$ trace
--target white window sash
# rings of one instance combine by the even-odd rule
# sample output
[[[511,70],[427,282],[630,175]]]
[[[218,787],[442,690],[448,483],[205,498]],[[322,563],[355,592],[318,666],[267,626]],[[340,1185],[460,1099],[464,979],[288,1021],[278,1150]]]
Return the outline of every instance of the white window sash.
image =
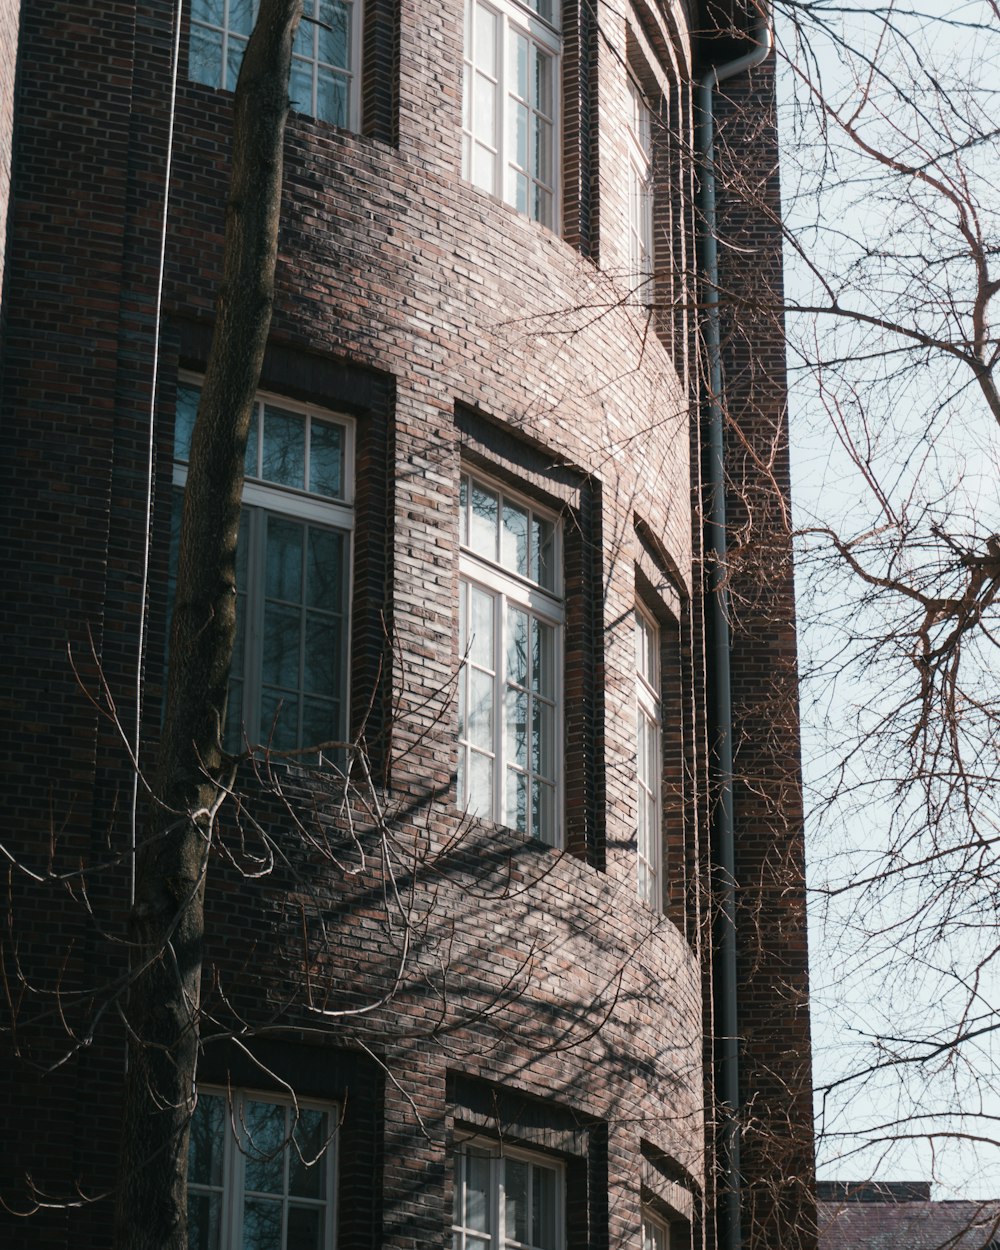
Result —
[[[552,1250],[565,1250],[565,1168],[560,1160],[518,1148],[504,1147],[502,1151],[487,1140],[474,1139],[461,1142],[456,1151],[460,1174],[453,1178],[457,1189],[459,1221],[453,1223],[453,1250],[466,1250],[470,1240],[477,1242],[487,1241],[490,1249],[504,1250],[508,1247],[532,1246],[530,1242],[515,1242],[505,1227],[506,1205],[506,1165],[508,1161],[518,1161],[552,1174],[554,1182],[554,1238]],[[489,1190],[487,1208],[488,1231],[476,1230],[464,1223],[467,1212],[465,1193],[468,1159],[473,1154],[489,1161]]]
[[[630,280],[637,303],[651,303],[653,295],[651,281],[654,271],[652,148],[652,111],[647,104],[638,85],[630,76],[627,81],[630,100],[629,121],[625,129],[629,189],[628,226],[630,266]]]
[[[561,122],[561,59],[562,43],[558,28],[528,8],[509,0],[486,4],[485,0],[467,0],[463,99],[463,177],[516,207],[518,175],[526,177],[529,184],[527,215],[557,232],[560,220]],[[524,168],[517,164],[516,117],[521,100],[516,94],[515,39],[519,35],[527,39],[530,46],[551,60],[551,113],[544,113],[529,103],[528,160]],[[489,72],[481,60],[478,38],[477,8],[494,16],[496,72]],[[536,114],[544,117],[551,134],[549,158],[544,170],[533,170],[532,151],[535,130],[529,123]],[[480,132],[477,84],[492,82],[493,134],[484,137]],[[531,187],[538,186],[551,200],[547,215],[535,214]],[[483,178],[476,152],[492,154],[489,180]],[[559,0],[555,0],[555,13],[558,17]]]
[[[316,1111],[326,1115],[331,1134],[321,1156],[312,1166],[323,1168],[321,1196],[317,1198],[303,1197],[289,1194],[288,1173],[290,1151],[296,1149],[289,1140],[281,1148],[284,1192],[280,1195],[267,1193],[267,1198],[281,1204],[282,1212],[281,1242],[286,1245],[288,1211],[290,1207],[322,1210],[324,1226],[323,1250],[335,1250],[337,1213],[337,1133],[340,1110],[338,1104],[290,1098],[268,1092],[199,1086],[199,1097],[206,1095],[222,1099],[225,1110],[223,1126],[221,1186],[189,1182],[188,1195],[218,1194],[220,1198],[219,1250],[237,1250],[243,1243],[244,1200],[258,1192],[246,1189],[247,1136],[246,1107],[247,1102],[259,1102],[292,1111],[290,1122],[294,1126],[296,1114],[305,1111]]]
[[[557,846],[562,844],[563,814],[563,705],[562,690],[564,613],[562,605],[538,589],[521,585],[513,578],[485,568],[465,554],[460,561],[460,591],[464,603],[475,587],[492,599],[492,716],[491,739],[493,765],[491,809],[486,815],[500,825],[515,828],[516,812],[507,811],[507,775],[510,770],[524,776],[527,789],[525,833]],[[509,757],[506,696],[509,676],[505,666],[508,606],[521,611],[552,631],[553,696],[549,698],[532,691],[530,680],[526,698],[528,742],[526,748],[526,766],[522,768]],[[552,778],[534,769],[532,743],[533,709],[536,701],[552,708],[551,742],[542,745],[552,757]],[[554,827],[551,834],[534,829],[531,787],[535,782],[552,793]],[[467,694],[465,735],[458,740],[462,757],[466,807],[471,810],[471,763],[473,755],[488,754],[469,737],[470,699]],[[469,683],[471,671],[485,672],[464,656],[460,682]],[[464,647],[471,650],[471,622],[466,608],[466,637],[461,640]]]
[[[639,896],[656,912],[662,910],[662,734],[659,651],[660,634],[657,625],[646,613],[637,607],[635,611],[636,659],[636,790],[637,812],[637,888]],[[650,671],[644,673],[645,661],[639,658],[639,639],[645,656],[647,641],[652,643]]]
[[[267,392],[259,392],[255,399],[258,437],[263,438],[262,412],[268,405],[339,426],[344,432],[343,449],[344,499],[334,500],[300,489],[252,478],[245,479],[242,500],[248,544],[246,585],[240,588],[243,610],[243,660],[240,673],[232,673],[232,681],[239,684],[241,695],[241,734],[245,732],[252,745],[266,745],[270,726],[262,723],[263,677],[263,619],[265,599],[266,518],[276,516],[344,536],[344,597],[341,618],[342,637],[339,657],[340,683],[338,690],[340,722],[329,735],[332,740],[342,739],[346,733],[351,696],[352,590],[354,582],[354,424],[349,418]],[[178,489],[187,486],[188,463],[174,460],[173,483]],[[311,693],[302,686],[297,691],[296,736],[297,740],[304,699]],[[199,377],[183,374],[178,381],[183,385],[199,388],[204,383]],[[304,474],[308,481],[308,462]],[[231,724],[227,736],[235,731]],[[244,745],[241,737],[236,749]]]
[[[362,42],[363,0],[343,0],[350,9],[350,35],[346,67],[338,67],[319,60],[318,37],[314,22],[307,22],[306,17],[318,17],[318,0],[305,0],[305,12],[299,29],[311,34],[312,53],[309,57],[293,53],[294,61],[311,66],[311,97],[307,106],[296,100],[297,112],[318,119],[318,77],[320,66],[331,69],[337,77],[347,80],[347,115],[342,124],[345,129],[358,130],[360,115],[360,67]],[[191,20],[191,39],[196,39],[198,30],[210,31],[220,37],[220,63],[215,82],[206,82],[204,77],[195,77],[195,68],[189,52],[189,74],[194,80],[219,89],[234,89],[235,83],[228,82],[230,54],[233,49],[245,49],[249,36],[233,31],[229,17],[232,0],[215,0],[220,17],[219,21]],[[260,0],[253,0],[253,22],[257,16]]]

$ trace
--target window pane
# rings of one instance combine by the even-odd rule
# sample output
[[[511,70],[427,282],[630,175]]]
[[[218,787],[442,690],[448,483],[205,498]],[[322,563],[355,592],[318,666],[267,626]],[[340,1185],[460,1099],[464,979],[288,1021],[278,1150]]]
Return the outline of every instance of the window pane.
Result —
[[[553,12],[553,0],[528,0],[529,6],[541,17],[545,20],[551,23],[554,21]]]
[[[503,518],[501,563],[508,569],[522,575],[528,575],[528,510],[505,499],[503,509]]]
[[[302,704],[302,726],[298,744],[304,746],[319,746],[325,743],[338,741],[341,736],[339,731],[340,717],[340,702],[305,697]],[[340,759],[342,752],[332,750],[323,756],[335,762]]]
[[[222,84],[222,32],[209,31],[192,24],[190,33],[189,54],[189,76],[192,80],[214,88],[219,88]]]
[[[343,611],[345,596],[344,533],[310,526],[307,535],[307,555],[305,601],[308,606],[339,613]]]
[[[323,1239],[323,1210],[315,1208],[305,1208],[291,1205],[288,1212],[287,1250],[321,1250]]]
[[[466,1227],[483,1232],[490,1232],[490,1189],[491,1161],[489,1157],[477,1152],[470,1152],[464,1155],[466,1165],[465,1174],[465,1207],[463,1221]]]
[[[532,784],[532,829],[534,836],[551,845],[556,845],[558,840],[555,815],[556,809],[554,787],[543,782],[535,780]]]
[[[552,151],[552,124],[536,115],[534,119],[534,127],[533,144],[534,158],[532,172],[539,182],[548,186],[553,182]],[[547,194],[543,188],[539,188],[539,195]]]
[[[555,773],[554,763],[555,751],[555,708],[535,698],[533,706],[532,749],[532,770],[546,779],[553,780]]]
[[[475,7],[474,23],[475,35],[475,65],[485,73],[494,78],[498,77],[497,56],[497,30],[499,15],[477,3]]]
[[[470,673],[470,705],[468,711],[468,738],[471,743],[482,750],[493,752],[493,703],[494,681],[492,676],[473,669]]]
[[[315,59],[314,50],[315,46],[316,24],[308,19],[314,15],[314,5],[311,0],[305,0],[303,8],[303,16],[298,27],[293,44],[293,54],[309,60]]]
[[[469,754],[469,792],[466,810],[472,815],[479,815],[492,818],[494,814],[493,795],[493,760],[487,756],[474,751]]]
[[[343,471],[344,427],[328,422],[313,419],[310,424],[310,472],[309,491],[333,498],[342,498],[344,493]]]
[[[514,107],[513,114],[514,136],[513,159],[515,164],[522,169],[527,169],[529,164],[528,138],[529,132],[529,115],[527,107],[521,103]]]
[[[319,1198],[324,1196],[323,1180],[329,1160],[329,1132],[327,1115],[319,1110],[300,1108],[294,1130],[294,1148],[290,1152],[289,1192],[295,1196]]]
[[[174,455],[177,460],[186,461],[189,457],[191,441],[200,395],[200,389],[189,386],[181,385],[177,387],[175,417],[174,440]]]
[[[302,610],[290,606],[268,603],[265,607],[264,616],[262,678],[265,684],[293,693],[299,690],[300,648],[302,620]]]
[[[282,751],[294,750],[299,744],[298,719],[298,699],[285,692],[265,691],[261,695],[261,712],[258,739],[262,744],[269,744],[272,749]]]
[[[252,31],[254,18],[254,5],[253,0],[229,0],[229,30],[248,37]]]
[[[528,100],[529,80],[528,68],[529,64],[529,43],[526,37],[517,33],[512,33],[511,40],[511,54],[514,72],[513,91],[520,100]]]
[[[222,1184],[222,1164],[224,1141],[224,1133],[228,1128],[227,1104],[225,1098],[214,1094],[200,1094],[191,1122],[188,1163],[190,1183],[217,1186]]]
[[[256,1198],[245,1200],[243,1216],[243,1250],[282,1250],[281,1232],[282,1214],[282,1205],[280,1201],[272,1201]]]
[[[509,827],[523,833],[527,832],[528,804],[528,779],[526,774],[510,769],[507,774],[507,782],[505,824]]]
[[[556,1250],[556,1208],[557,1192],[556,1175],[553,1170],[535,1165],[532,1169],[533,1192],[532,1197],[532,1244],[542,1250]]]
[[[526,687],[528,680],[528,653],[529,617],[524,611],[509,606],[507,612],[507,627],[505,669],[506,678],[511,683]],[[532,634],[537,627],[532,620]]]
[[[514,194],[513,201],[516,208],[523,213],[528,214],[529,206],[529,186],[527,177],[522,174],[516,174],[514,178]]]
[[[546,699],[555,700],[555,629],[533,618],[532,623],[532,688]]]
[[[304,674],[303,689],[305,693],[333,697],[340,694],[340,621],[310,613],[307,617],[304,656]]]
[[[223,25],[223,0],[192,0],[191,11],[191,21],[204,22],[215,25]]]
[[[469,479],[463,475],[460,480],[459,508],[460,512],[460,542],[464,547],[469,545],[468,505],[469,485]]]
[[[473,150],[473,166],[471,179],[475,185],[492,194],[497,194],[497,158],[495,152],[486,149],[477,143]]]
[[[289,97],[293,110],[310,115],[313,111],[313,63],[293,56],[290,75],[289,90]]]
[[[230,36],[228,41],[226,63],[226,89],[231,91],[235,90],[239,72],[246,44],[243,39]]]
[[[187,1201],[188,1221],[188,1250],[219,1250],[221,1233],[221,1217],[222,1199],[221,1194],[204,1194],[189,1192]]]
[[[281,1105],[246,1099],[242,1106],[244,1134],[242,1145],[246,1156],[246,1189],[252,1191],[275,1193],[283,1193],[283,1148],[285,1141],[285,1108]]]
[[[528,768],[527,734],[528,696],[526,692],[508,688],[506,692],[505,705],[506,739],[506,762],[522,768]]]
[[[467,641],[469,657],[472,662],[485,669],[492,670],[494,665],[494,642],[493,633],[494,611],[494,597],[476,587],[471,587],[471,636]]]
[[[477,72],[474,76],[473,134],[486,148],[493,149],[497,148],[496,111],[496,100],[497,90],[495,82]]]
[[[534,106],[548,117],[552,117],[552,86],[554,58],[540,50],[537,46],[532,46],[532,75],[531,88],[532,92],[530,102]]]
[[[320,68],[317,73],[316,99],[315,112],[316,117],[332,125],[344,127],[349,126],[349,83],[345,76],[332,70],[327,70]]]
[[[301,415],[266,405],[264,412],[264,433],[262,477],[268,481],[287,486],[303,489],[305,481],[305,418]]]
[[[351,44],[351,34],[350,30],[352,15],[350,5],[336,2],[338,0],[320,0],[319,18],[321,23],[318,34],[318,55],[320,60],[328,64],[345,69],[350,68],[349,56]]]
[[[302,576],[303,542],[305,527],[302,523],[268,514],[267,521],[266,591],[268,598],[297,604],[302,601]]]
[[[507,1241],[527,1242],[529,1233],[528,1182],[529,1165],[523,1161],[509,1158],[504,1160],[505,1222],[504,1232]]]
[[[552,521],[532,516],[532,560],[530,575],[543,589],[555,590],[554,544],[555,526]]]
[[[470,542],[471,549],[478,554],[495,561],[497,557],[498,498],[496,493],[473,481],[472,485],[471,516],[472,520]]]
[[[260,404],[255,401],[252,410],[248,434],[248,438],[244,462],[244,471],[247,476],[256,478],[260,476],[259,457],[260,453],[259,442],[259,424]]]

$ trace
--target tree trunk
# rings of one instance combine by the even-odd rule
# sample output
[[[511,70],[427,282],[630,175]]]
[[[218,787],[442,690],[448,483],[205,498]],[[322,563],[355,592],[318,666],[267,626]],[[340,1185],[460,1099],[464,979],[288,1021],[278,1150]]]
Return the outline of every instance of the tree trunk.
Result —
[[[205,873],[225,762],[221,743],[236,622],[235,561],[244,473],[244,452],[271,319],[279,226],[283,147],[292,43],[302,12],[302,0],[261,0],[259,17],[246,51],[235,95],[231,183],[227,207],[223,280],[217,303],[215,329],[192,443],[182,522],[164,723],[151,805],[136,863],[136,888],[131,930],[133,975],[127,1010],[129,1034],[115,1229],[118,1250],[187,1250],[186,1190],[188,1138],[196,1075],[204,918]]]

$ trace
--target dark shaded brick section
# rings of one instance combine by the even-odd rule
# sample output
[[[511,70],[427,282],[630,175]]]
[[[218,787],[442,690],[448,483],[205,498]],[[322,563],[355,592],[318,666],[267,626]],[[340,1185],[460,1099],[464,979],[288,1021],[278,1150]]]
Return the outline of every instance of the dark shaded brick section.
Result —
[[[745,1175],[745,1234],[751,1246],[809,1247],[815,1238],[805,898],[794,593],[790,531],[788,444],[781,265],[780,202],[772,61],[750,78],[734,79],[718,93],[719,231],[727,246],[720,248],[726,415],[735,768],[735,800],[742,1095],[746,1122],[742,1159]]]

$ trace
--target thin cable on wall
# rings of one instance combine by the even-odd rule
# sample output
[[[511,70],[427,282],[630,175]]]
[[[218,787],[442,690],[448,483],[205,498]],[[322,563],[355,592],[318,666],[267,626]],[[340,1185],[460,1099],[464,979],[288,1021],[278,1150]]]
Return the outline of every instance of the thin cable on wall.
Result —
[[[163,293],[178,79],[181,24],[184,0],[177,0],[174,17],[170,100],[164,182],[164,188],[153,333],[153,346],[147,448],[145,518],[140,595],[140,608],[135,676],[135,728],[133,746],[133,779],[130,809],[130,903],[134,902],[135,886],[135,857],[137,846],[137,814],[141,766],[140,753],[143,675],[148,613],[149,564],[150,560],[155,440],[155,414],[157,393]]]

